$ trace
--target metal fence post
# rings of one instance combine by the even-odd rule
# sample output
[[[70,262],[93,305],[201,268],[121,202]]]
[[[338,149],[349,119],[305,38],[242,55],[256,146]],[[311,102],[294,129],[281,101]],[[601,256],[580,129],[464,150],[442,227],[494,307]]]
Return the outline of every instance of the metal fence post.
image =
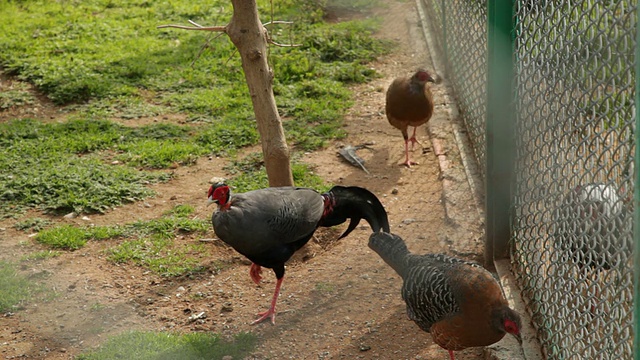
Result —
[[[514,58],[514,32],[513,0],[488,0],[488,59],[486,131],[486,214],[487,218],[485,248],[485,265],[492,267],[493,260],[507,258],[509,254],[509,243],[511,232],[511,221],[512,189],[514,177],[515,145],[514,133],[515,125],[515,105],[513,91],[513,83],[515,71]]]

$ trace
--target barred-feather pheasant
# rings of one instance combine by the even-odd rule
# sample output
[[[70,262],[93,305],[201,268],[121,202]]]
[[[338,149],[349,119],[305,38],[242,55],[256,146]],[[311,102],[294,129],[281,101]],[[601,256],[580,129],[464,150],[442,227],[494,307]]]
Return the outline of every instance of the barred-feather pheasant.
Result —
[[[450,359],[455,360],[453,351],[458,351],[469,347],[486,346],[497,342],[503,338],[506,333],[512,334],[520,342],[521,321],[519,315],[511,309],[503,295],[501,287],[491,273],[478,264],[442,254],[415,255],[410,253],[403,240],[399,236],[383,232],[371,234],[368,245],[373,250],[403,278],[402,297],[406,303],[408,316],[423,330],[430,333],[435,343],[449,351]]]
[[[230,189],[226,184],[218,183],[210,187],[208,194],[209,201],[218,204],[218,210],[211,216],[215,233],[221,240],[252,261],[250,276],[255,283],[259,284],[261,280],[261,266],[273,269],[277,279],[276,286],[270,308],[266,311],[259,314],[259,318],[252,323],[255,324],[269,318],[275,323],[275,307],[285,272],[285,263],[293,254],[307,243],[319,226],[328,227],[341,224],[350,218],[350,224],[340,238],[346,237],[358,224],[361,219],[365,219],[375,233],[380,230],[389,231],[388,218],[383,206],[375,195],[366,189],[359,187],[335,186],[326,193],[321,194],[312,189],[292,187],[275,187],[262,189],[231,195]]]

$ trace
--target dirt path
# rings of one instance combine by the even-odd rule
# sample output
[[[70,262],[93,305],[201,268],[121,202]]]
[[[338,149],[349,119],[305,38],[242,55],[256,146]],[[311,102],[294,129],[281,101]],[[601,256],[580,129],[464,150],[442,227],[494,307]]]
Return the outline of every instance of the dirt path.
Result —
[[[267,323],[249,326],[256,313],[267,307],[275,285],[275,276],[268,270],[260,288],[249,279],[247,262],[217,240],[208,243],[213,254],[211,261],[223,261],[223,270],[176,279],[163,279],[132,265],[116,266],[106,261],[103,250],[114,245],[115,241],[92,243],[78,251],[33,264],[23,270],[36,274],[48,274],[59,295],[50,300],[28,305],[26,309],[0,319],[0,353],[3,358],[67,359],[126,329],[197,331],[215,332],[230,336],[240,331],[251,331],[263,340],[252,359],[448,359],[447,353],[432,343],[431,338],[407,318],[400,294],[401,281],[367,246],[369,227],[362,226],[340,242],[313,241],[289,264],[278,305],[279,312],[274,327]],[[431,131],[436,141],[437,154],[425,126],[417,130],[424,149],[415,151],[414,157],[420,164],[409,169],[397,165],[403,158],[403,142],[400,132],[388,124],[384,115],[384,91],[393,77],[409,74],[420,66],[430,68],[413,1],[393,1],[379,12],[385,19],[381,36],[399,41],[401,45],[393,54],[372,64],[384,77],[356,89],[357,99],[346,120],[349,144],[374,143],[370,148],[358,151],[365,160],[370,175],[341,161],[336,154],[340,143],[307,155],[305,161],[317,165],[317,172],[328,181],[338,184],[363,186],[378,194],[389,214],[392,230],[406,239],[413,252],[449,252],[477,258],[480,252],[480,223],[474,218],[452,219],[451,211],[476,209],[465,177],[442,177],[437,156],[442,156],[451,168],[463,169],[458,157],[446,147],[454,147],[448,123],[450,116],[444,85],[435,85],[436,110]],[[209,217],[211,209],[205,209],[204,193],[212,176],[224,176],[222,160],[204,158],[192,167],[176,169],[176,180],[155,187],[160,195],[148,201],[125,206],[103,216],[91,216],[91,224],[127,223],[134,219],[151,219],[177,204],[193,204],[201,217]],[[0,249],[3,258],[16,258],[39,247],[23,233],[12,230],[10,221],[0,222]],[[443,207],[443,183],[459,192],[456,202]],[[481,349],[458,352],[457,360],[480,359]],[[188,322],[190,314],[205,311],[208,317],[202,322]],[[338,229],[318,232],[319,239],[337,238]],[[174,241],[189,243],[197,240],[182,236]]]

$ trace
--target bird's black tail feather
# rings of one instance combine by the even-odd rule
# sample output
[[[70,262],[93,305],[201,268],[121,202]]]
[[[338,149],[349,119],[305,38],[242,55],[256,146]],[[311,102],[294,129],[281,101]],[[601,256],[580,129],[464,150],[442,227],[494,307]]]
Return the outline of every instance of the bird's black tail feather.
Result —
[[[347,229],[340,237],[340,239],[345,237],[356,228],[361,219],[365,219],[371,227],[374,233],[382,230],[389,233],[390,229],[387,214],[383,206],[377,197],[371,192],[364,188],[353,186],[349,187],[339,186],[335,186],[323,195],[327,201],[325,207],[325,214],[320,225],[328,227],[344,223],[348,219],[350,219],[350,223]]]
[[[385,232],[377,232],[370,235],[368,246],[373,250],[391,267],[402,277],[404,277],[407,266],[408,257],[410,253],[403,239],[398,236],[397,235]]]

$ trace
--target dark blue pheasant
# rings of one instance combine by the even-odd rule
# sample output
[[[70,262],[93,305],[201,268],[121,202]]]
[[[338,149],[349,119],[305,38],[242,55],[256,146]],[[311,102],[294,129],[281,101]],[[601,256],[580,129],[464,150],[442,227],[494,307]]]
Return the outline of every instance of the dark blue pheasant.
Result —
[[[365,219],[370,225],[374,233],[381,230],[389,231],[388,218],[383,206],[375,195],[364,188],[354,187],[335,186],[325,194],[320,194],[313,189],[292,187],[278,187],[261,189],[232,195],[227,184],[219,183],[210,187],[208,195],[209,201],[217,203],[218,209],[211,217],[216,236],[253,262],[250,271],[251,278],[257,285],[261,281],[261,267],[272,268],[277,278],[276,286],[270,308],[266,311],[259,314],[259,318],[252,323],[256,324],[268,318],[275,324],[275,308],[285,271],[285,263],[293,254],[307,243],[319,226],[328,227],[344,223],[347,219],[351,220],[347,229],[339,238],[347,236],[358,224],[361,219]]]

